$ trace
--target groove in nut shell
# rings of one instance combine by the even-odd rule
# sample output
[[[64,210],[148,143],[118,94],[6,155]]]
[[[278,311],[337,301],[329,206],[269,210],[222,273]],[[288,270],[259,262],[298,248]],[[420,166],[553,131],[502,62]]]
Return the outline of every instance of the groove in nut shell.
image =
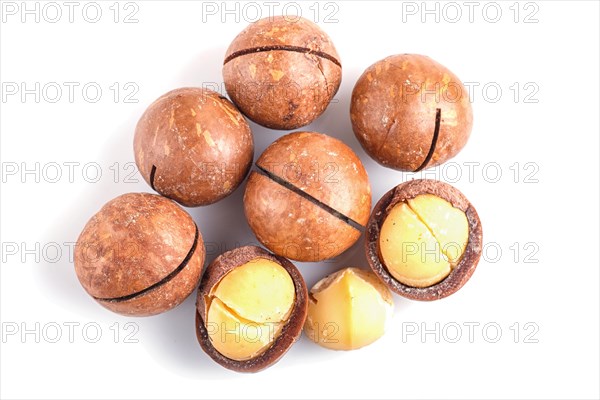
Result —
[[[427,167],[427,165],[430,161],[435,151],[439,134],[441,122],[441,108],[436,108],[435,126],[432,141],[430,148],[427,155],[423,162],[414,172],[418,172],[422,170]]]
[[[326,59],[341,67],[341,62],[334,57],[324,52],[304,47],[287,45],[274,45],[270,46],[262,46],[250,48],[245,49],[237,51],[226,57],[223,64],[226,64],[233,59],[248,54],[252,54],[261,52],[276,51],[290,51],[295,52],[315,55],[321,58]]]
[[[256,165],[258,172],[280,185],[293,192],[321,208],[328,213],[339,219],[354,228],[360,231],[364,230],[364,226],[355,221],[349,217],[339,212],[333,208],[317,199],[294,185],[286,180],[276,175],[264,168],[258,165]]]
[[[157,191],[154,184],[155,176],[157,168],[155,165],[152,165],[150,176],[150,185],[153,190]]]
[[[114,298],[104,298],[94,297],[95,300],[110,303],[115,303],[127,301],[136,298],[156,289],[172,280],[174,278],[187,266],[197,247],[199,239],[199,231],[197,226],[195,223],[195,234],[193,243],[189,251],[178,267],[162,279],[154,284],[144,289],[132,294]]]

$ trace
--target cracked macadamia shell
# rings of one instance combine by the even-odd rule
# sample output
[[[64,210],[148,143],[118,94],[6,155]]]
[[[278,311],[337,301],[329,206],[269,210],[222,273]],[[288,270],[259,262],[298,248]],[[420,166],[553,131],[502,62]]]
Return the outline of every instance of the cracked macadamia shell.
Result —
[[[386,193],[375,206],[371,214],[366,231],[365,251],[371,268],[390,289],[400,295],[411,299],[428,301],[441,299],[458,291],[469,279],[477,267],[482,251],[482,226],[478,215],[474,207],[460,191],[452,186],[443,182],[435,180],[412,180],[399,185]],[[468,241],[459,261],[446,278],[439,282],[430,286],[418,288],[406,285],[394,278],[386,266],[381,255],[379,242],[381,230],[384,222],[391,210],[398,204],[425,194],[429,194],[439,197],[466,214],[468,225]],[[402,247],[402,242],[397,244]]]
[[[94,299],[109,310],[125,315],[142,316],[158,314],[177,306],[192,292],[198,283],[203,267],[205,252],[201,234],[190,215],[172,201],[161,196],[144,193],[130,193],[118,197],[105,204],[88,222],[79,236],[75,249],[75,271],[82,286]]]
[[[289,130],[307,125],[323,113],[338,89],[341,81],[341,66],[337,52],[330,38],[315,24],[301,17],[278,16],[262,19],[248,26],[233,40],[226,53],[223,68],[223,78],[228,95],[244,114],[253,121],[268,128]]]
[[[197,337],[202,349],[216,362],[226,368],[239,372],[258,372],[276,363],[300,337],[307,316],[308,300],[308,291],[302,275],[298,270],[289,260],[275,255],[261,248],[254,246],[245,246],[224,253],[219,256],[208,266],[198,289],[195,320]],[[279,264],[290,276],[294,285],[295,295],[293,304],[288,318],[280,333],[266,350],[255,357],[247,360],[240,361],[229,358],[218,352],[212,343],[206,325],[208,309],[210,305],[208,301],[212,289],[216,287],[227,274],[236,268],[258,258],[265,259]]]
[[[180,88],[167,93],[151,104],[144,113],[137,124],[134,141],[134,148],[136,164],[147,183],[157,192],[186,206],[194,207],[213,203],[231,194],[240,184],[248,173],[254,154],[254,147],[252,133],[245,119],[232,103],[216,92],[199,88]]]
[[[337,256],[354,244],[360,236],[359,226],[364,226],[368,220],[371,203],[371,190],[367,174],[357,155],[345,144],[337,139],[315,132],[295,132],[282,137],[268,147],[256,162],[259,172],[251,172],[244,197],[244,208],[248,223],[260,242],[276,254],[299,261],[319,261]]]
[[[473,120],[471,105],[467,91],[458,77],[445,67],[428,57],[414,54],[404,54],[387,57],[367,68],[358,80],[353,90],[350,111],[352,125],[355,135],[367,153],[381,165],[402,171],[416,171],[439,165],[455,156],[466,144],[472,128]]]

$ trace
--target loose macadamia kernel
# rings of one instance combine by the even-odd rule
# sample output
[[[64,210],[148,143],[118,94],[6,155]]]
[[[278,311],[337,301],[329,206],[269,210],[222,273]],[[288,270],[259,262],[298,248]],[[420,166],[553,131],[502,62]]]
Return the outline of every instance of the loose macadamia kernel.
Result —
[[[462,193],[450,185],[434,180],[414,180],[402,184],[386,193],[375,206],[368,223],[366,234],[366,248],[367,258],[372,269],[393,291],[406,297],[418,300],[436,300],[450,295],[462,287],[468,280],[474,271],[481,255],[482,247],[482,230],[480,221],[475,209]]]
[[[88,222],[79,236],[75,250],[75,270],[82,286],[96,301],[110,310],[124,315],[143,316],[161,313],[180,304],[197,286],[203,267],[205,251],[201,235],[191,216],[174,202],[161,196],[144,193],[131,193],[117,197],[106,204]]]
[[[134,147],[136,163],[146,182],[157,192],[186,206],[194,207],[213,203],[231,194],[240,184],[247,174],[252,162],[254,151],[253,137],[247,122],[239,111],[224,97],[215,92],[199,88],[180,88],[167,93],[152,103],[144,113],[137,124],[134,141]]]
[[[263,369],[278,361],[299,337],[306,317],[308,296],[306,286],[300,272],[285,258],[276,256],[259,247],[245,246],[225,253],[216,258],[207,268],[198,290],[197,303],[196,324],[198,340],[204,351],[215,361],[225,367],[240,372],[255,372]]]
[[[256,258],[239,267],[232,270],[211,290],[208,301],[207,326],[217,327],[209,333],[212,344],[219,352],[228,357],[240,361],[250,359],[262,353],[274,340],[280,333],[283,326],[287,321],[294,302],[295,293],[294,285],[290,276],[285,269],[273,261],[261,258]]]
[[[473,122],[472,109],[467,91],[457,76],[445,67],[428,57],[414,54],[403,54],[388,57],[370,66],[361,76],[353,89],[350,114],[353,130],[358,140],[369,155],[383,166],[405,171],[417,171],[439,165],[453,157],[465,146],[470,135]]]
[[[336,350],[351,350],[360,348],[372,343],[383,335],[387,324],[393,316],[393,300],[389,289],[371,272],[355,268],[347,268],[336,272],[318,282],[310,291],[308,314],[304,329],[310,339],[324,347]]]
[[[383,262],[394,278],[407,285],[417,287],[426,287],[437,283],[444,279],[457,264],[464,251],[468,238],[468,222],[464,212],[454,207],[448,202],[434,195],[426,194],[397,204],[393,207],[385,219],[382,226],[379,239],[379,246]]]
[[[315,24],[301,17],[275,16],[259,20],[247,27],[233,40],[226,53],[223,68],[224,81],[227,92],[232,100],[247,117],[259,124],[274,129],[294,129],[307,125],[323,113],[338,89],[341,81],[341,64],[336,50],[330,38]]]
[[[371,202],[371,191],[367,174],[359,158],[349,147],[339,140],[317,132],[295,132],[282,137],[270,145],[255,163],[260,171],[253,171],[250,175],[244,197],[244,209],[248,223],[260,242],[276,254],[299,261],[319,261],[337,256],[354,244],[360,236],[360,229],[368,219]]]

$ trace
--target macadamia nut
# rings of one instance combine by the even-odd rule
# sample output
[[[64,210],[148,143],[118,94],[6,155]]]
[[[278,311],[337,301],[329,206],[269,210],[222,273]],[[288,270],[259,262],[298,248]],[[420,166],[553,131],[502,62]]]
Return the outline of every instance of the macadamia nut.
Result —
[[[184,205],[192,207],[211,204],[231,194],[240,184],[248,173],[253,158],[254,148],[252,133],[242,114],[224,97],[210,90],[198,88],[182,88],[168,92],[150,105],[140,119],[136,128],[134,143],[135,159],[140,172],[146,181],[155,191]]]
[[[432,180],[412,180],[399,185],[386,193],[375,206],[367,225],[365,246],[368,261],[372,269],[387,286],[400,295],[417,300],[436,300],[450,295],[460,289],[469,279],[477,266],[482,250],[482,229],[480,220],[475,209],[465,196],[455,188],[443,182]]]
[[[245,215],[252,230],[263,245],[276,254],[299,261],[319,261],[337,256],[354,244],[360,236],[360,229],[368,219],[371,203],[371,190],[367,174],[359,158],[349,147],[339,140],[317,132],[295,132],[279,138],[266,149],[256,162],[259,171],[253,171],[250,175],[244,196]]]
[[[228,95],[246,116],[255,122],[269,128],[290,130],[307,125],[323,113],[338,89],[341,81],[341,64],[336,50],[330,38],[315,24],[304,18],[292,18],[285,16],[276,16],[262,19],[250,25],[235,38],[227,50],[223,67],[223,78]]]
[[[252,246],[246,246],[229,251],[219,256],[208,266],[198,290],[196,320],[197,337],[202,348],[213,360],[226,368],[240,372],[256,372],[268,367],[280,359],[300,336],[306,316],[308,295],[305,283],[300,273],[288,259],[276,256],[261,248]]]
[[[288,318],[294,302],[295,292],[291,277],[283,267],[277,263],[263,258],[256,258],[232,270],[212,289],[208,299],[207,326],[212,327],[209,336],[214,347],[222,354],[235,360],[246,360],[255,357],[264,351],[280,333]]]
[[[403,54],[388,57],[370,66],[361,76],[353,89],[350,114],[353,130],[358,140],[369,155],[383,166],[405,171],[417,171],[439,165],[453,157],[465,146],[470,135],[473,122],[472,109],[467,91],[459,79],[447,68],[426,56],[411,54]]]
[[[308,337],[313,341],[324,347],[336,350],[351,350],[360,348],[372,343],[383,335],[387,325],[393,315],[394,306],[392,296],[388,288],[371,272],[355,268],[346,268],[328,276],[317,283],[310,291],[308,314],[304,329]]]
[[[390,272],[397,280],[410,286],[419,287],[426,287],[437,283],[447,277],[452,269],[456,267],[464,251],[468,238],[468,222],[464,212],[454,207],[448,202],[434,195],[427,194],[396,204],[390,211],[383,223],[379,239],[379,246],[383,261]]]
[[[161,196],[144,193],[131,193],[117,197],[106,204],[88,222],[79,236],[75,250],[75,270],[82,286],[98,303],[112,311],[125,315],[139,316],[154,315],[170,309],[181,303],[197,286],[203,268],[205,252],[202,236],[191,216],[174,202]]]

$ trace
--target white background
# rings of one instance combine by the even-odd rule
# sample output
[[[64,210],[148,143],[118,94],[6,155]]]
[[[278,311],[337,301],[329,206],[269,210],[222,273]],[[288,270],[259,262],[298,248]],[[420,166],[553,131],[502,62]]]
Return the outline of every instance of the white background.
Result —
[[[483,11],[485,3],[478,3],[469,22],[469,7],[462,2],[437,4],[439,15],[422,15],[423,3],[365,2],[302,3],[300,13],[319,24],[333,39],[343,62],[343,82],[337,96],[323,116],[306,128],[339,137],[357,152],[367,168],[373,188],[373,203],[392,187],[413,177],[381,167],[366,156],[352,133],[348,113],[351,90],[362,71],[377,60],[396,53],[425,53],[448,67],[464,81],[473,83],[474,128],[468,145],[449,165],[420,175],[453,182],[475,204],[482,221],[487,252],[467,286],[447,299],[430,303],[414,302],[395,296],[396,312],[391,328],[381,340],[356,352],[335,352],[318,347],[303,337],[274,367],[255,375],[238,374],[219,367],[201,351],[194,333],[194,295],[177,308],[160,316],[141,319],[120,317],[98,306],[81,288],[74,273],[69,248],[90,216],[110,199],[125,192],[152,191],[136,173],[130,183],[125,175],[132,171],[134,127],[145,107],[164,92],[178,87],[220,84],[222,59],[229,43],[255,16],[255,10],[238,3],[238,14],[222,15],[222,2],[216,2],[217,14],[207,16],[200,1],[136,1],[133,6],[120,5],[116,24],[113,1],[99,3],[103,13],[98,23],[89,23],[82,17],[83,1],[75,9],[71,24],[67,6],[59,2],[63,18],[54,24],[55,10],[47,8],[37,23],[34,15],[3,13],[0,31],[2,98],[0,105],[2,178],[1,195],[1,397],[9,398],[183,398],[243,397],[560,398],[599,398],[598,148],[599,8],[598,2],[498,2]],[[233,195],[213,206],[189,210],[198,224],[209,247],[208,263],[221,251],[255,241],[242,213],[243,184]],[[361,241],[333,262],[299,265],[309,286],[328,273],[345,266],[367,267]],[[256,143],[256,157],[283,132],[267,130],[251,123]],[[34,88],[39,81],[41,96],[11,94],[14,84]],[[102,96],[95,104],[93,87],[84,99],[81,87],[90,82],[102,87]],[[63,88],[62,98],[54,103],[53,81]],[[65,82],[77,82],[72,103]],[[122,23],[126,15],[134,11],[138,23]],[[35,169],[38,162],[39,174],[23,174],[24,169]],[[452,24],[457,8],[463,13],[460,21]],[[137,87],[132,104],[124,96]],[[101,179],[94,181],[97,164],[101,169]],[[259,2],[265,18],[270,6]],[[67,163],[72,163],[74,172],[71,180]],[[503,14],[493,23],[497,7]],[[462,336],[452,344],[459,326]],[[98,327],[102,336],[92,344]],[[279,15],[285,3],[274,8]]]

